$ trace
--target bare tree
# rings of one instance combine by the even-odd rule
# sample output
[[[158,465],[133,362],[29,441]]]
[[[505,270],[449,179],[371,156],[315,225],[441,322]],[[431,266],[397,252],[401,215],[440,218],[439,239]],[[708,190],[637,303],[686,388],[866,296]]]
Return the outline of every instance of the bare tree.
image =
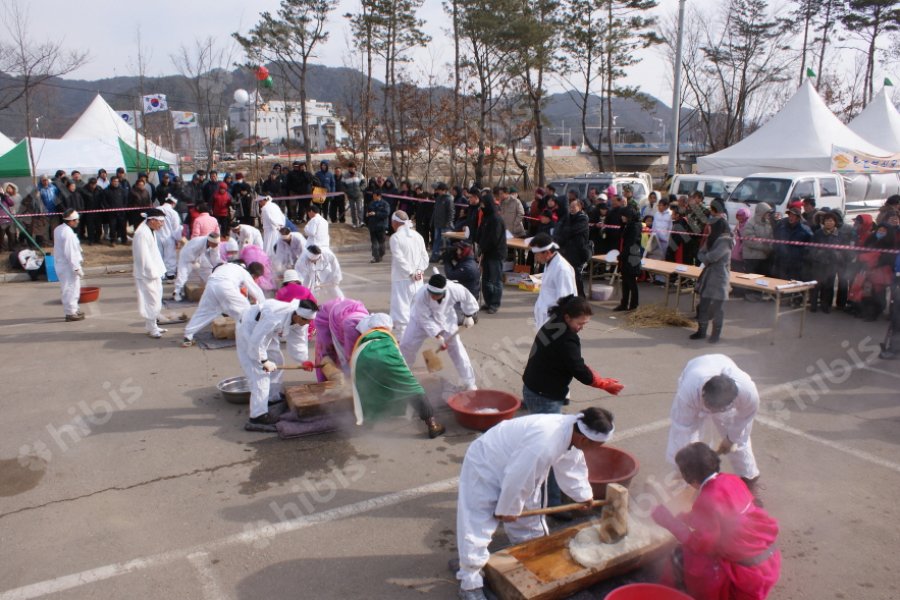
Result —
[[[301,126],[303,133],[306,160],[309,164],[312,160],[309,136],[306,83],[310,59],[316,56],[316,47],[328,40],[329,34],[325,27],[329,14],[337,4],[337,0],[282,0],[276,16],[269,12],[261,13],[260,20],[245,37],[238,33],[232,34],[251,59],[279,63],[292,75],[291,81],[295,83],[301,106]]]
[[[874,72],[876,60],[876,56],[879,51],[878,43],[884,34],[900,30],[900,5],[894,0],[849,0],[847,11],[842,17],[843,25],[851,35],[861,40],[864,44],[864,53],[866,57],[866,66],[864,80],[864,86],[863,105],[867,104],[872,98],[874,94]]]
[[[5,38],[0,44],[0,71],[10,76],[0,90],[0,111],[19,101],[23,100],[26,139],[32,139],[32,102],[34,91],[50,79],[71,73],[86,63],[89,55],[86,51],[65,50],[61,41],[33,41],[36,37],[31,24],[28,9],[20,4],[18,0],[4,0],[0,10],[4,15]],[[29,140],[28,148],[32,174],[35,175],[36,165],[32,145]]]
[[[234,43],[216,41],[212,36],[204,39],[197,38],[190,46],[182,44],[177,53],[171,56],[172,62],[181,75],[185,77],[200,114],[199,124],[203,132],[204,145],[207,152],[207,170],[211,169],[215,166],[214,153],[217,134],[226,118],[230,99],[226,92],[233,78],[230,68],[236,59],[237,49]]]

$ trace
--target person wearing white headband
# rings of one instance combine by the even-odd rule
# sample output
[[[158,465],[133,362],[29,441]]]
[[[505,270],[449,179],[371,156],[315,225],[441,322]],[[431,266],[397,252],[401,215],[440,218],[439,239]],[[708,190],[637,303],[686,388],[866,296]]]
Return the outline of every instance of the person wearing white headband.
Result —
[[[281,228],[286,226],[286,218],[281,208],[274,202],[270,196],[264,196],[259,198],[259,210],[263,239],[263,249],[272,257],[274,253],[275,246],[279,238]]]
[[[251,263],[245,267],[241,264],[227,263],[216,267],[208,279],[198,306],[184,329],[183,347],[193,346],[195,334],[210,325],[223,314],[237,320],[243,312],[251,306],[250,299],[258,305],[266,299],[264,293],[254,280],[264,274],[264,266],[259,263]]]
[[[408,215],[403,211],[395,211],[391,218],[391,226],[394,232],[389,241],[392,259],[391,268],[391,292],[390,315],[394,323],[394,333],[398,339],[402,339],[406,327],[410,319],[410,305],[414,295],[423,285],[423,273],[427,269],[430,258],[422,236],[412,228]]]
[[[306,238],[300,232],[292,232],[288,227],[283,227],[280,231],[280,236],[276,244],[272,265],[274,273],[277,277],[281,277],[285,271],[293,269],[297,261],[302,255],[308,243]]]
[[[258,229],[251,225],[236,222],[231,224],[232,237],[236,239],[241,248],[247,245],[255,245],[264,249],[264,244],[262,235]]]
[[[307,244],[306,249],[297,260],[294,267],[301,279],[301,283],[311,291],[320,304],[330,300],[344,298],[344,294],[339,286],[342,281],[342,271],[336,255],[329,248],[321,248],[315,245]]]
[[[576,275],[573,268],[558,252],[558,247],[549,234],[541,233],[531,239],[529,245],[536,263],[545,265],[538,296],[535,303],[534,309],[535,331],[540,330],[550,317],[548,312],[561,298],[571,295],[577,295]]]
[[[306,215],[308,220],[304,230],[309,244],[313,244],[326,249],[330,247],[329,223],[320,213],[321,209],[319,205],[312,202],[306,210]]]
[[[54,228],[53,237],[53,256],[55,260],[55,267],[61,289],[61,296],[66,322],[83,320],[86,316],[79,309],[79,302],[81,283],[84,273],[82,268],[83,258],[81,245],[76,232],[79,225],[80,216],[75,209],[70,208],[65,211],[62,217],[63,223]]]
[[[170,280],[175,278],[177,267],[177,249],[183,238],[183,227],[181,217],[175,209],[178,200],[169,193],[160,208],[166,217],[165,225],[156,235],[161,254],[166,267],[166,279]]]
[[[442,350],[446,350],[457,371],[464,389],[471,390],[477,389],[475,372],[465,348],[457,333],[459,329],[457,311],[457,306],[464,315],[463,327],[468,328],[475,324],[474,318],[479,309],[478,301],[464,286],[452,281],[448,281],[444,275],[435,273],[424,287],[416,292],[411,303],[409,324],[400,340],[400,350],[408,365],[412,366],[416,362],[417,354],[427,338],[435,339]]]
[[[288,303],[268,298],[260,304],[252,306],[243,312],[236,327],[237,354],[251,391],[250,404],[250,418],[244,429],[273,431],[278,417],[268,411],[268,403],[280,401],[282,389],[282,370],[278,368],[284,364],[284,359],[280,346],[280,339],[285,338],[289,357],[302,365],[305,370],[312,371],[313,365],[308,356],[308,327],[318,311],[318,305],[310,300],[295,300]]]
[[[482,569],[490,557],[488,548],[495,530],[502,521],[509,540],[515,544],[546,535],[548,531],[543,516],[519,517],[522,511],[542,507],[542,488],[552,469],[566,495],[589,509],[593,496],[583,451],[597,447],[610,438],[614,429],[613,416],[608,410],[592,407],[572,415],[538,414],[502,421],[471,443],[465,455],[459,479],[456,532],[459,556],[459,569],[456,576],[460,583],[460,598],[471,600],[484,600]]]
[[[192,238],[182,247],[178,259],[177,274],[174,284],[173,298],[176,302],[184,299],[184,287],[192,274],[196,272],[202,282],[206,282],[213,269],[223,262],[219,249],[220,235],[214,232],[207,235]]]
[[[166,218],[160,209],[151,208],[141,215],[146,219],[135,230],[132,241],[133,261],[133,275],[136,286],[139,312],[144,320],[147,336],[159,339],[167,331],[159,327],[157,320],[162,308],[162,280],[166,270],[155,234],[165,226]]]

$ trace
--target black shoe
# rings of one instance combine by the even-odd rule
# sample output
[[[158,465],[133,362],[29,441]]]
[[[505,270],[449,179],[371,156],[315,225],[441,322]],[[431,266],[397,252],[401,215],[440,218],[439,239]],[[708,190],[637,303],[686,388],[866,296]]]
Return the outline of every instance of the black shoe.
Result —
[[[498,312],[498,308],[496,307],[491,307],[486,309],[487,314],[495,314]]]
[[[620,312],[629,310],[627,306],[621,304],[612,309],[615,312]]]
[[[822,308],[822,312],[826,314],[830,314],[831,312],[831,308],[830,306],[826,306]]]
[[[248,422],[255,425],[274,425],[278,422],[279,418],[269,413],[265,413],[257,417],[253,417],[249,418]]]
[[[428,429],[428,435],[430,439],[434,439],[444,434],[445,432],[445,427],[439,423],[432,417],[432,418],[426,420],[426,424]]]
[[[370,264],[376,263],[379,262],[379,259],[375,258],[373,258],[370,260]]]
[[[71,322],[80,321],[85,319],[85,316],[82,312],[81,314],[69,315],[65,315],[65,321],[67,322]]]
[[[810,306],[809,311],[812,313],[817,313],[818,311],[818,307],[816,306]]]

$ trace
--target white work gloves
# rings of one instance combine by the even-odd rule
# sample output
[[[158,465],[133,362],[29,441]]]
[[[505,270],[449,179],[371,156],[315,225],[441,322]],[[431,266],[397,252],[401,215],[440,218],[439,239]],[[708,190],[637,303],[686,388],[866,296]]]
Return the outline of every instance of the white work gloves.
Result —
[[[277,364],[270,360],[262,361],[262,368],[265,373],[270,373],[274,372],[277,368]]]
[[[75,273],[77,277],[82,278],[84,277],[84,272],[82,268],[80,266],[75,269]]]
[[[463,319],[462,326],[465,328],[470,328],[474,326],[475,324],[474,318],[471,316],[467,316]]]

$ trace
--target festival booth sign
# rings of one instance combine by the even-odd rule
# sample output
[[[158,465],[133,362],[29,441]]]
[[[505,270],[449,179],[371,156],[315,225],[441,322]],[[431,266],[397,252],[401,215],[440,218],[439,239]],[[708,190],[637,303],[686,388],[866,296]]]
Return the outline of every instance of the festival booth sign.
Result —
[[[900,152],[884,156],[878,156],[838,146],[832,146],[831,171],[836,173],[847,174],[884,174],[900,172]]]

